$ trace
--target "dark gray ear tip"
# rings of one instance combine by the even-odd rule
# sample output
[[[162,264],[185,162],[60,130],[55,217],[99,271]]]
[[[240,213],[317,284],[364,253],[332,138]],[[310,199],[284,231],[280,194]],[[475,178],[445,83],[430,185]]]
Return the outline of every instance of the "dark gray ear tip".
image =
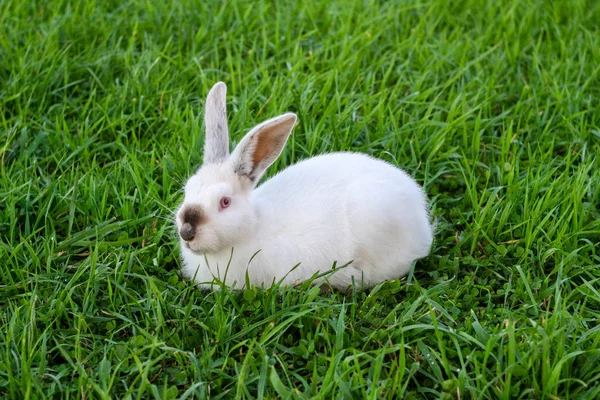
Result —
[[[216,83],[215,83],[211,89],[210,92],[225,92],[227,91],[227,87],[225,83],[221,81],[220,81]]]
[[[227,86],[222,82],[217,82],[210,90],[207,96],[207,102],[214,104],[221,104],[226,102]]]

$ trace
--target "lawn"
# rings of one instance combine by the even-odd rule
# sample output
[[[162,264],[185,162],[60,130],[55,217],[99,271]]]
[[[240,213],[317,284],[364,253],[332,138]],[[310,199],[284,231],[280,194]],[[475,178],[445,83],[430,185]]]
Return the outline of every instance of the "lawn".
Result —
[[[67,1],[2,0],[0,11],[0,398],[289,398],[594,399],[600,396],[600,5],[599,1],[469,0],[203,1],[199,0]],[[204,97],[218,79],[227,82],[230,132],[235,143],[257,122],[292,110],[300,120],[283,154],[266,175],[304,158],[332,151],[357,151],[379,157],[403,168],[426,188],[438,227],[431,256],[418,262],[410,276],[363,291],[323,294],[307,283],[294,288],[200,291],[181,276],[178,243],[171,216],[182,198],[182,185],[202,162]]]

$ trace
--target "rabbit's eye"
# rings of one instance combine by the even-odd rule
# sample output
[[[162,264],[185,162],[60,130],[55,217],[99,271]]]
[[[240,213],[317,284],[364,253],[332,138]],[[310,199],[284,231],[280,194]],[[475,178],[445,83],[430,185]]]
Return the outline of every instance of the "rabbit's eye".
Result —
[[[224,209],[228,207],[229,207],[230,203],[231,203],[231,199],[228,197],[222,197],[220,201],[220,209]]]

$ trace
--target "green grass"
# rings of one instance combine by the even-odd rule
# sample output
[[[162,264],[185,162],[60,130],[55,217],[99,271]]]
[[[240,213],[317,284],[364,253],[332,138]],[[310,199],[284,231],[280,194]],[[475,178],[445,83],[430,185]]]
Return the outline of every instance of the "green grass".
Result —
[[[600,395],[600,3],[593,1],[440,1],[242,1],[65,1],[2,0],[0,18],[0,398],[72,397],[77,398],[326,398],[595,399]],[[201,162],[203,98],[217,79],[227,82],[231,131],[235,142],[259,121],[289,110],[299,114],[299,123],[283,155],[268,174],[301,159],[329,151],[350,150],[368,153],[401,166],[426,187],[439,226],[432,255],[418,263],[411,277],[379,285],[372,291],[324,295],[309,286],[205,294],[180,277],[177,239],[170,218],[182,195],[182,184]]]

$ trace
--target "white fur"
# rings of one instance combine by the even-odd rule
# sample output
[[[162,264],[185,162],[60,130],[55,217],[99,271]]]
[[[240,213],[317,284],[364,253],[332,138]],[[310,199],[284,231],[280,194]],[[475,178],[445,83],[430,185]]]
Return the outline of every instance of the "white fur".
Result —
[[[343,290],[354,282],[369,288],[380,282],[407,275],[413,261],[428,255],[433,237],[425,195],[419,185],[403,171],[383,161],[359,153],[333,153],[310,158],[287,168],[254,190],[255,181],[238,172],[242,150],[238,149],[218,163],[205,164],[186,184],[184,200],[176,219],[179,229],[182,225],[181,210],[188,205],[201,205],[207,214],[207,220],[201,227],[197,236],[190,242],[180,241],[184,275],[194,279],[202,287],[210,287],[215,277],[234,288],[244,288],[247,274],[251,284],[268,287],[281,280],[286,284],[293,284],[329,270],[335,262],[338,266],[349,265],[334,272],[326,278],[333,287]],[[282,124],[281,135],[291,134],[290,113],[278,119],[270,120],[251,131],[247,136],[260,133],[260,126]],[[219,200],[224,196],[231,197],[231,207],[219,211]]]

